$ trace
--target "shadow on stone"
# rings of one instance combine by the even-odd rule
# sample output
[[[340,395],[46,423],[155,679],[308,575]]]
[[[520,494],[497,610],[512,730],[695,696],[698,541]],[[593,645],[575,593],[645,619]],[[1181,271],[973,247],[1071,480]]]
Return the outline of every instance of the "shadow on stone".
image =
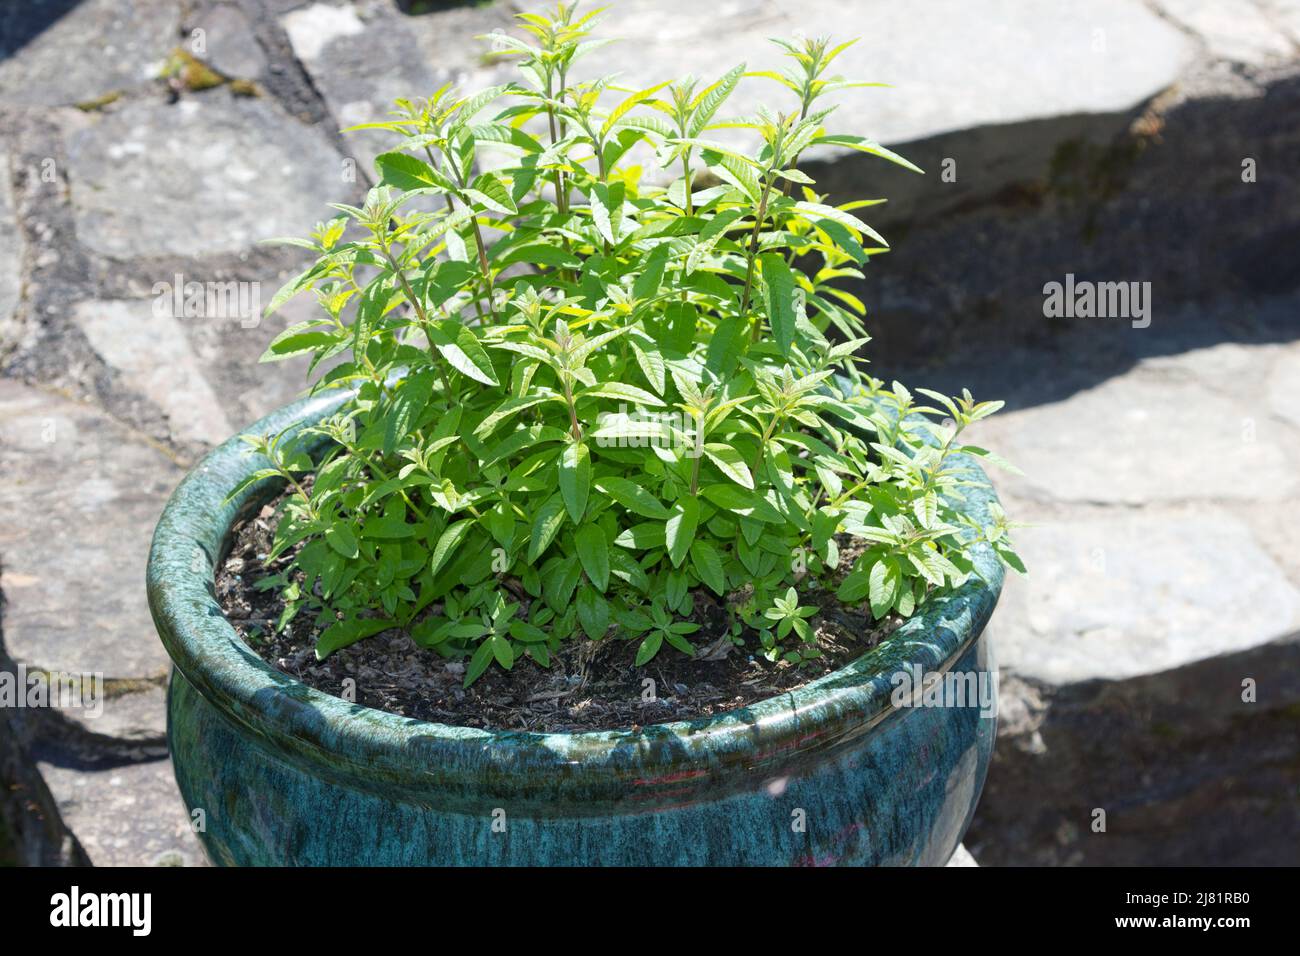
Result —
[[[46,0],[46,2],[13,4],[0,19],[0,61],[16,53],[61,18],[78,6],[83,0]]]
[[[1003,681],[1000,736],[984,793],[966,842],[984,865],[1295,865],[1300,833],[1295,797],[1300,788],[1300,631],[1241,653],[1217,656],[1180,668],[1126,680],[1081,682],[1056,688],[1011,678]],[[1257,701],[1245,701],[1247,680],[1255,682]]]

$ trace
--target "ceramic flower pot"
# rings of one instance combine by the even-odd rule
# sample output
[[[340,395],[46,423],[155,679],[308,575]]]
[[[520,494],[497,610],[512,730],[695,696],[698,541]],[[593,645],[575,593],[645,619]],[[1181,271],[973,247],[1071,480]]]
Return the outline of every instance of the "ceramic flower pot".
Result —
[[[228,504],[224,499],[246,474],[266,464],[236,437],[210,453],[176,489],[156,528],[148,568],[148,597],[157,630],[175,665],[169,693],[168,737],[180,790],[190,810],[202,809],[204,847],[215,864],[328,865],[515,864],[554,865],[940,865],[948,859],[964,834],[981,792],[995,736],[994,700],[974,693],[939,695],[934,688],[991,687],[994,671],[983,631],[1000,591],[1002,566],[987,549],[975,555],[987,581],[974,579],[953,594],[929,602],[913,619],[855,662],[797,690],[710,718],[627,730],[568,734],[489,732],[398,717],[321,693],[270,667],[235,634],[214,597],[214,571],[228,548],[233,523],[279,491],[273,482],[251,487]],[[304,400],[276,412],[247,431],[265,434],[320,419],[344,400],[339,396]],[[981,518],[992,493],[986,483],[968,498]],[[904,699],[917,682],[933,691]]]

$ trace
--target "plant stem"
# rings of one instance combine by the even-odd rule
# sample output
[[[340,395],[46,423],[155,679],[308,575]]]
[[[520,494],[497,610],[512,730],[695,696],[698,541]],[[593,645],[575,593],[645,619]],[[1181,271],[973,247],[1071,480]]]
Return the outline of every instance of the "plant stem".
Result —
[[[758,475],[758,470],[764,460],[766,445],[777,427],[779,416],[774,414],[765,429],[759,444],[758,454],[751,469],[754,475]]]
[[[545,95],[547,102],[547,113],[550,141],[552,147],[559,141],[555,111],[552,102],[554,95],[551,83],[551,77],[548,73]],[[553,179],[556,192],[556,205],[562,215],[568,215],[567,192],[564,185],[564,178],[560,169],[554,169],[553,174]]]
[[[692,468],[692,473],[690,487],[690,493],[693,498],[698,493],[698,483],[700,468],[700,461],[703,456],[704,436],[704,425],[703,416],[695,414],[695,445]]]
[[[485,244],[477,217],[473,216],[471,220],[473,226],[480,267],[483,273],[486,291],[488,314],[495,323],[495,305],[494,300],[495,290],[494,281],[488,259]]]
[[[576,414],[576,409],[571,387],[571,383],[567,375],[562,375],[561,378],[564,389],[564,393],[570,416],[571,424],[571,433],[576,442],[581,442],[583,439],[582,430]]]
[[[752,289],[754,271],[761,228],[766,216],[768,201],[772,183],[770,176],[765,180],[764,187],[756,213],[754,226],[751,232],[747,253],[747,265],[746,276],[740,312],[743,317],[748,311]],[[756,339],[760,323],[756,321],[754,338]]]
[[[693,216],[692,180],[689,162],[689,152],[684,154],[682,160],[684,179],[685,207],[685,213],[687,217]]]
[[[420,301],[415,295],[402,269],[393,256],[389,248],[385,245],[383,249],[384,254],[392,269],[401,284],[408,301],[413,307],[429,341],[430,353],[438,370],[443,383],[444,389],[449,401],[454,397],[444,363],[429,334],[431,324],[426,311]]]

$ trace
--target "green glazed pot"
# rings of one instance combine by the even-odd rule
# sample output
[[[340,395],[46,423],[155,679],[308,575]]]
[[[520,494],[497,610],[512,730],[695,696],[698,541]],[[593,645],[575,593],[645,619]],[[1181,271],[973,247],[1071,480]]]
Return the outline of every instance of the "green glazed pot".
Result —
[[[936,600],[856,662],[792,692],[710,718],[625,730],[569,734],[494,732],[424,722],[377,711],[316,691],[269,666],[239,638],[214,598],[214,572],[229,547],[231,525],[279,491],[274,481],[252,486],[228,503],[225,498],[244,476],[267,463],[237,437],[209,453],[176,489],[155,530],[147,574],[149,604],[160,636],[175,665],[169,693],[168,738],[179,788],[190,811],[203,809],[205,850],[214,863],[229,865],[942,865],[959,844],[979,798],[995,739],[995,698],[948,697],[942,706],[896,706],[898,675],[961,677],[966,686],[993,687],[995,674],[983,632],[1001,589],[1002,566],[986,547],[975,556],[984,577]],[[300,400],[253,425],[245,434],[267,434],[318,420],[347,399],[338,395]],[[981,521],[994,494],[972,462],[971,477],[983,483],[967,497]]]

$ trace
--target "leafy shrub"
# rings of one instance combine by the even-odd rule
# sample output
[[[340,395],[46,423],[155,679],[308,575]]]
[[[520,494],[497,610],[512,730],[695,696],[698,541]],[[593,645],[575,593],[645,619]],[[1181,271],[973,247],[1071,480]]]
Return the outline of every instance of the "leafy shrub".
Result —
[[[395,625],[443,655],[468,658],[467,685],[494,662],[508,669],[524,654],[545,667],[563,639],[637,639],[639,664],[667,645],[691,655],[692,610],[702,588],[727,597],[734,641],[757,638],[768,658],[796,661],[819,654],[799,592],[831,587],[843,602],[907,617],[933,590],[957,586],[974,571],[969,551],[979,532],[959,509],[962,478],[950,455],[990,453],[960,442],[962,429],[1001,406],[919,390],[929,405],[860,371],[864,306],[843,287],[887,243],[853,212],[879,200],[829,205],[797,161],[819,144],[854,149],[915,170],[906,160],[863,137],[827,133],[823,94],[855,86],[827,72],[844,45],[780,43],[791,63],[784,72],[747,74],[740,65],[707,86],[689,78],[628,92],[607,79],[575,83],[569,69],[587,48],[592,19],[562,5],[551,18],[521,14],[529,42],[510,41],[522,80],[461,99],[445,88],[422,101],[399,101],[392,120],[369,125],[401,136],[375,163],[381,181],[364,200],[295,243],[317,253],[316,263],[277,293],[267,311],[312,288],[322,314],[277,336],[263,360],[310,354],[313,371],[335,360],[315,389],[358,388],[344,410],[308,431],[333,443],[318,466],[283,436],[254,443],[274,464],[249,480],[280,474],[292,485],[269,561],[303,544],[286,572],[268,580],[285,592],[284,624],[303,609],[318,615],[320,656]],[[739,82],[777,82],[795,95],[791,111],[723,123],[719,114]],[[746,129],[762,143],[752,155],[715,141],[709,134],[723,127]],[[1017,567],[1000,518],[990,543]],[[856,539],[862,553],[842,562],[840,544]],[[637,152],[657,168],[646,176]]]

